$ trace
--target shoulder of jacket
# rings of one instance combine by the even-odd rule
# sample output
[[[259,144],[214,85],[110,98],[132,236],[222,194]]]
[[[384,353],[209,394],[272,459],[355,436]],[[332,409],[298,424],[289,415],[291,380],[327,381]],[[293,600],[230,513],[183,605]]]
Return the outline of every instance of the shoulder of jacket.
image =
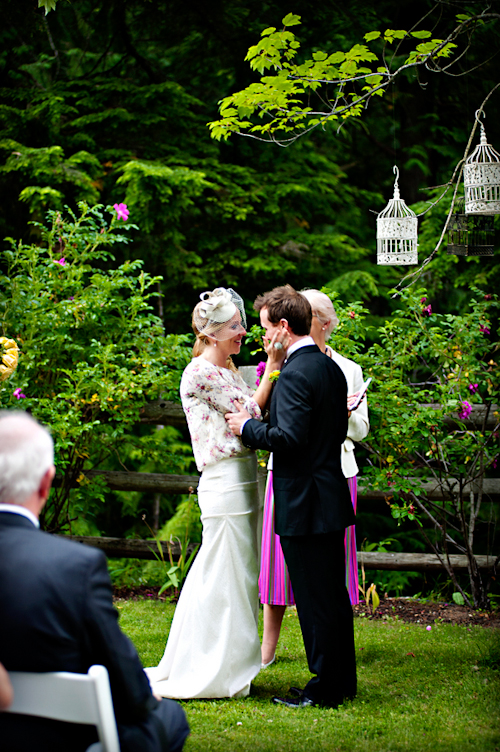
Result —
[[[100,549],[81,543],[63,535],[56,535],[42,531],[38,531],[42,537],[38,538],[49,554],[55,557],[65,557],[65,561],[69,564],[71,562],[81,562],[96,563],[106,559],[105,554]]]

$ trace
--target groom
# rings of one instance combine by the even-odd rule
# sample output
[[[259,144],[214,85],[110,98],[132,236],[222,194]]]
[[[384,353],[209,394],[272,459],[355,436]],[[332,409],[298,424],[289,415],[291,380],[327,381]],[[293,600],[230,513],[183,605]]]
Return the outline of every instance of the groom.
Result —
[[[318,705],[335,707],[356,694],[356,673],[352,610],[345,582],[344,536],[346,527],[355,523],[348,486],[341,469],[341,446],[347,434],[347,387],[344,375],[336,363],[322,353],[309,335],[312,316],[309,301],[287,284],[262,295],[255,302],[265,334],[264,339],[269,341],[276,331],[287,330],[289,341],[286,359],[271,398],[269,424],[259,422],[237,405],[238,413],[225,415],[231,429],[248,448],[273,451],[273,481],[275,505],[275,529],[280,539],[292,583],[310,671],[315,675],[302,690],[294,690],[297,696],[292,698],[274,698],[274,702],[295,708]]]

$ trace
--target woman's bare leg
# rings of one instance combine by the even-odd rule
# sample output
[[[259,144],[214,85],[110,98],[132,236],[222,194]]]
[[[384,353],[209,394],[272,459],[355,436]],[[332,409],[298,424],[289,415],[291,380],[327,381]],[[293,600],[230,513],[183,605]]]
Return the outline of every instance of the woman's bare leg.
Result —
[[[275,653],[280,633],[281,626],[286,607],[287,606],[264,604],[264,628],[261,652],[263,664],[269,663],[272,659]]]

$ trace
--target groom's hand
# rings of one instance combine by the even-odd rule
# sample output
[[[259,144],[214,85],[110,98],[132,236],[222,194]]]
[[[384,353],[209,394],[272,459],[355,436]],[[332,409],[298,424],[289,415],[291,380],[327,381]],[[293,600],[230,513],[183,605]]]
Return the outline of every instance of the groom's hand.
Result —
[[[246,421],[252,417],[238,402],[234,402],[238,412],[236,413],[226,413],[225,418],[227,422],[232,433],[237,436],[241,436],[241,430],[243,425]]]

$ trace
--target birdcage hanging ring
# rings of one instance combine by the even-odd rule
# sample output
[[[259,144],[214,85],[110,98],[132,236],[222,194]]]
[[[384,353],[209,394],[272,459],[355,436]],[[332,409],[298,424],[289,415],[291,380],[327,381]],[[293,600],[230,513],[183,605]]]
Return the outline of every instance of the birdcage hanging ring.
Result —
[[[394,165],[393,170],[396,175],[394,186],[394,195],[385,208],[377,217],[377,263],[383,265],[409,265],[418,263],[417,240],[417,231],[418,221],[415,214],[400,197],[398,182],[399,176],[399,169]]]
[[[477,110],[475,114],[476,119],[480,125],[480,142],[466,162],[464,169],[465,208],[465,214],[500,214],[500,155],[487,141],[484,125],[479,119],[479,114],[485,111]]]

